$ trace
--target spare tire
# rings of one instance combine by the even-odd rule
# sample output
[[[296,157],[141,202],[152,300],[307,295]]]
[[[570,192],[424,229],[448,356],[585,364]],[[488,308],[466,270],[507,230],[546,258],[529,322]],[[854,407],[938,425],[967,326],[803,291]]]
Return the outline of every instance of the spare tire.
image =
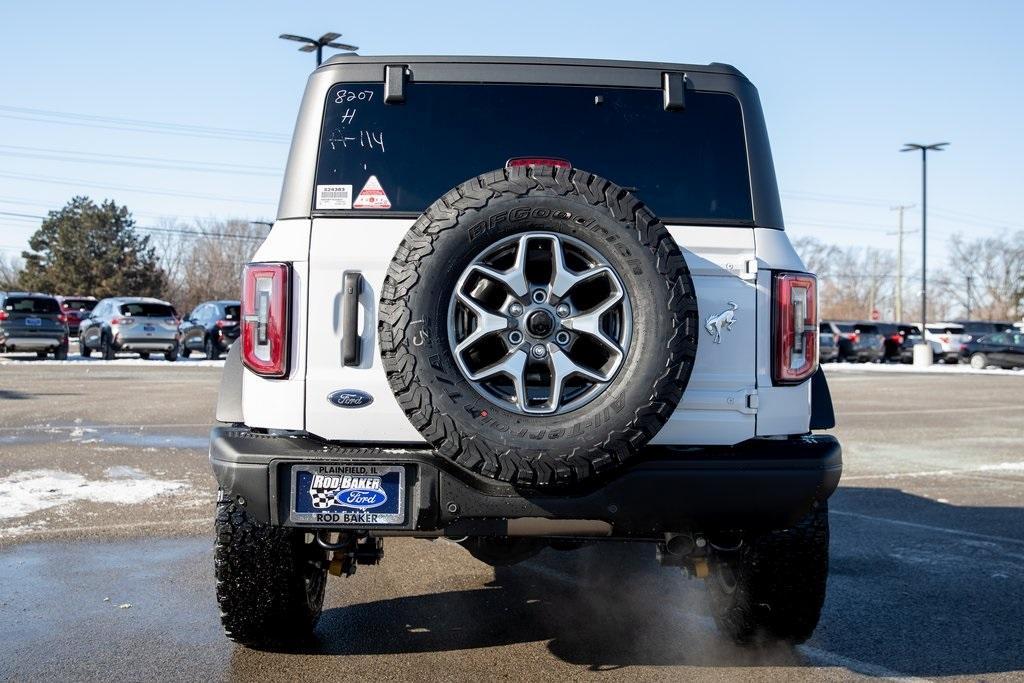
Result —
[[[523,487],[571,486],[606,474],[635,456],[660,429],[678,405],[693,367],[699,329],[694,287],[681,252],[662,223],[630,192],[604,179],[576,169],[540,166],[497,170],[465,182],[431,205],[409,230],[391,262],[380,298],[379,335],[383,362],[392,390],[410,421],[439,453],[467,470]]]

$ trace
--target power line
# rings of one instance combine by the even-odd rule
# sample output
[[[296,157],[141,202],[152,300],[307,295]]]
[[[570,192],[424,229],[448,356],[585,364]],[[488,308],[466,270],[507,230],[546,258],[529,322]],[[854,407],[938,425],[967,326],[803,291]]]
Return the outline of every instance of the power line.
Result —
[[[0,177],[18,180],[85,187],[158,195],[238,203],[269,205],[275,205],[276,202],[242,198],[223,197],[219,196],[195,193],[186,193],[167,190],[156,190],[149,188],[97,183],[93,181],[80,179],[0,173]]]
[[[95,115],[0,105],[0,117],[12,119],[117,130],[208,138],[223,139],[281,144],[287,144],[291,138],[285,134],[234,128],[222,128]]]
[[[244,235],[231,233],[211,232],[181,228],[168,228],[152,227],[133,225],[133,229],[141,231],[186,235],[194,235],[219,238],[220,237],[250,240],[258,240],[262,241],[264,237],[260,236]],[[16,217],[20,219],[27,219],[46,220],[50,217],[43,216],[0,211],[0,215]],[[263,222],[254,222],[258,224],[263,224]]]
[[[240,175],[247,175],[273,177],[279,177],[283,174],[274,168],[231,164],[219,164],[207,162],[123,155],[119,155],[5,145],[0,145],[0,155],[7,156],[55,161],[149,168],[168,170],[194,171]]]

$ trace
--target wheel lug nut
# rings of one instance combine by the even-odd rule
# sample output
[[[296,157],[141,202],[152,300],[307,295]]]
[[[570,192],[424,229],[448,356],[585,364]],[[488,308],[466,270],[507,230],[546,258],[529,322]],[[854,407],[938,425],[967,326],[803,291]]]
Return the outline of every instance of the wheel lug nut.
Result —
[[[523,312],[523,307],[520,303],[516,302],[509,305],[509,313],[513,316],[520,316]]]
[[[560,345],[566,345],[570,341],[570,337],[569,333],[563,330],[557,333],[555,337],[555,341]]]
[[[516,345],[522,343],[523,339],[523,334],[517,330],[512,330],[508,335],[508,339],[511,344]]]
[[[531,353],[534,357],[539,359],[543,358],[547,355],[547,351],[546,347],[542,344],[537,344],[532,347]]]
[[[560,303],[555,309],[558,316],[563,318],[568,316],[570,312],[570,309],[568,305],[564,303]]]

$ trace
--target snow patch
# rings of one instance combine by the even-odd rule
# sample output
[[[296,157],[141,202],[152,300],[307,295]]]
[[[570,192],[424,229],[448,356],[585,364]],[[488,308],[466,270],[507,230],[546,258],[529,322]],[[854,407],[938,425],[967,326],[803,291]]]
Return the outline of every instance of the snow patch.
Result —
[[[55,470],[35,470],[18,472],[0,479],[0,520],[17,518],[42,510],[81,501],[121,504],[135,504],[170,492],[187,488],[184,482],[149,478],[137,470],[127,473],[133,468],[111,469],[115,470],[112,475],[108,469],[108,480],[90,480],[81,475]]]
[[[909,364],[867,363],[826,363],[821,365],[827,374],[868,373],[915,374],[945,374],[982,375],[991,376],[995,375],[1024,377],[1024,371],[997,368],[977,369],[965,364],[950,365],[944,364],[934,364],[930,366],[920,367]]]

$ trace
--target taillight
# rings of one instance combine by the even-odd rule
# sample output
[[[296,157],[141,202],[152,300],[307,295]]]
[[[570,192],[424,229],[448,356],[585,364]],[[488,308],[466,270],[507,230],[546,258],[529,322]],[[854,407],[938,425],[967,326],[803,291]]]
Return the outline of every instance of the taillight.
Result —
[[[236,321],[224,320],[218,320],[215,324],[216,328],[234,327],[237,323]]]
[[[0,310],[0,321],[3,321],[9,319],[9,315],[6,310],[5,312],[4,310]]]
[[[774,280],[774,339],[773,380],[778,384],[792,384],[804,381],[817,369],[818,363],[817,343],[818,333],[816,290],[816,279],[812,275],[800,273],[776,273]]]
[[[243,288],[241,304],[242,335],[242,359],[245,366],[255,373],[269,377],[284,377],[288,370],[288,333],[289,269],[286,263],[253,263],[245,266],[243,273]]]
[[[551,166],[568,169],[571,168],[571,163],[567,160],[559,158],[533,157],[517,157],[509,159],[506,163],[506,168],[527,167],[532,167],[542,165]]]
[[[68,316],[62,313],[63,314],[58,314],[58,319],[57,317],[58,322],[62,323],[66,323],[68,320]]]

